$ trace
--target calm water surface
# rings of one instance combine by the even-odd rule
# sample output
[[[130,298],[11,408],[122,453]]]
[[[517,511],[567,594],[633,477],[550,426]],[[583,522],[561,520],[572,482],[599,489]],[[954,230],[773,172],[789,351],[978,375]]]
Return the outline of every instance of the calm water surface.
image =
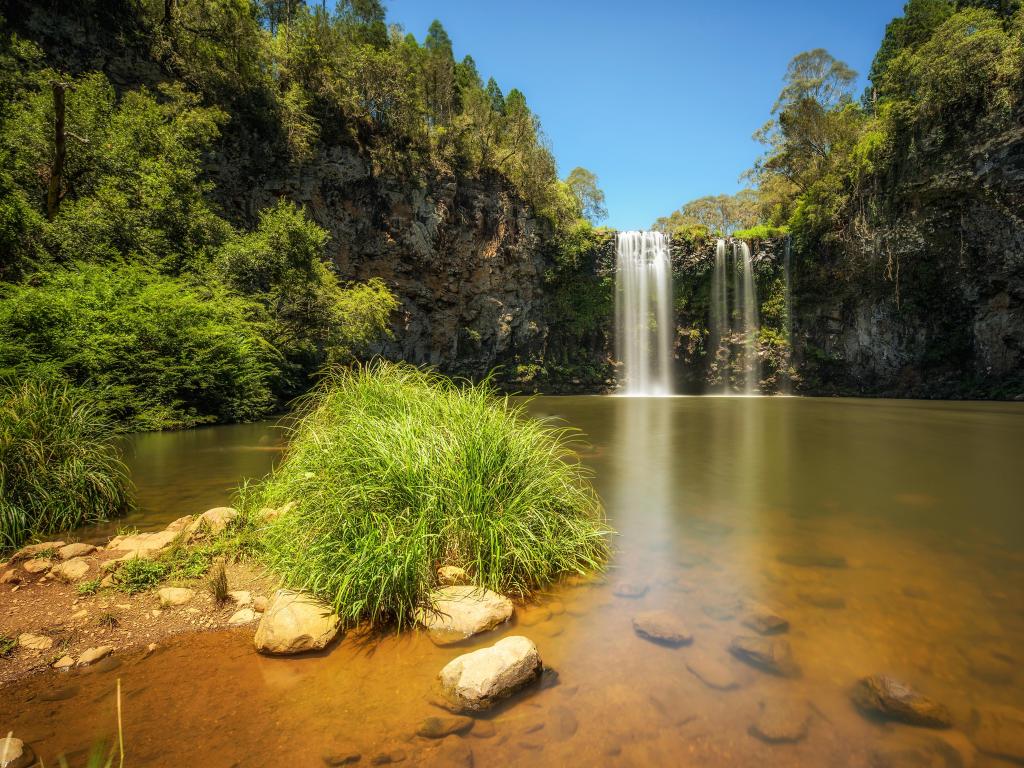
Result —
[[[418,632],[366,643],[350,636],[326,654],[294,659],[268,659],[252,652],[251,629],[181,639],[147,658],[127,658],[116,671],[36,678],[0,692],[0,726],[35,745],[50,764],[60,751],[78,751],[115,730],[113,691],[118,676],[123,685],[129,765],[314,766],[344,747],[361,752],[363,765],[385,751],[412,764],[449,764],[470,749],[476,765],[625,765],[746,766],[1005,765],[972,749],[973,709],[999,705],[1024,706],[1024,513],[1024,406],[775,398],[694,398],[646,399],[571,397],[534,399],[531,414],[559,417],[586,432],[590,445],[583,452],[618,534],[615,560],[604,578],[557,586],[535,604],[518,609],[514,625],[456,648],[438,648]],[[143,508],[134,523],[144,529],[227,500],[240,477],[259,475],[273,463],[281,437],[268,424],[136,437],[131,460]],[[492,643],[506,633],[532,637],[558,680],[479,720],[467,737],[449,737],[443,748],[412,735],[422,718],[441,713],[430,704],[436,672],[457,653]],[[849,704],[848,691],[855,679],[878,671],[899,676],[951,707],[957,724],[953,731],[935,732],[868,721]],[[742,606],[755,601],[771,607],[791,622],[787,636],[802,673],[793,679],[771,676],[730,657],[726,649],[733,636],[754,634],[740,625]],[[692,646],[675,649],[654,645],[635,635],[631,623],[636,612],[667,609],[685,618],[695,636]],[[749,731],[760,710],[789,704],[809,713],[807,735],[796,744],[767,744]],[[686,668],[697,659],[718,661],[739,685],[728,692],[709,688]],[[638,599],[615,596],[624,582],[647,589]]]

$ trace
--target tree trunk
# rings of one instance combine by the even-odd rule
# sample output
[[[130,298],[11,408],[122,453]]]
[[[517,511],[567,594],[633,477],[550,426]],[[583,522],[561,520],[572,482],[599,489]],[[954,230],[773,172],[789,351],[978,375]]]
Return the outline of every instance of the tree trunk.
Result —
[[[55,118],[54,123],[54,139],[55,149],[48,186],[47,199],[47,218],[52,221],[57,215],[62,197],[63,176],[66,153],[65,114],[65,95],[66,87],[64,83],[56,82],[52,85]]]

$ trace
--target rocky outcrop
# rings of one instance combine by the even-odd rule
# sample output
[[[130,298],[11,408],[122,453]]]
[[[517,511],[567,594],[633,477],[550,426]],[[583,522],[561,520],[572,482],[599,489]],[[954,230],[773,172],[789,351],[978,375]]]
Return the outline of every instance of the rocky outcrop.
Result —
[[[947,728],[951,726],[952,720],[949,710],[943,705],[923,695],[904,682],[885,675],[873,675],[862,679],[855,686],[851,694],[852,700],[863,712],[886,719],[894,720],[917,726],[940,728]]]
[[[271,601],[261,619],[255,634],[254,643],[257,650],[263,653],[278,655],[291,654],[323,649],[336,637],[340,627],[340,620],[331,607],[308,595],[287,590],[278,590]]]
[[[492,591],[469,585],[443,587],[429,595],[429,605],[417,610],[416,621],[429,631],[431,639],[439,645],[448,645],[496,627],[510,619],[514,609],[509,599]]]
[[[541,658],[534,643],[524,636],[510,636],[491,646],[459,656],[445,666],[439,676],[442,689],[449,703],[456,709],[473,711],[488,709],[498,701],[509,696],[539,679],[543,670]]]

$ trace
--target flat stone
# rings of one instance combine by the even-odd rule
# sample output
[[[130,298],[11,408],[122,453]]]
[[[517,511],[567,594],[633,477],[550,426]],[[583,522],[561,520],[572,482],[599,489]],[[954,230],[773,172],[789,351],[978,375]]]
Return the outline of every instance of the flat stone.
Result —
[[[195,519],[193,515],[185,515],[173,521],[165,527],[165,531],[167,531],[179,533],[185,530],[193,523]]]
[[[115,537],[107,545],[106,550],[116,552],[123,552],[131,556],[141,557],[150,559],[160,552],[169,548],[182,533],[178,531],[165,530],[151,533],[140,533]]]
[[[617,585],[613,590],[613,594],[618,597],[632,599],[643,597],[648,591],[648,585],[626,582]]]
[[[0,737],[0,765],[4,768],[27,768],[37,762],[33,750],[21,740],[3,733]]]
[[[449,702],[459,710],[482,710],[490,707],[500,700],[539,680],[543,670],[542,660],[534,643],[524,636],[509,636],[491,646],[458,656],[446,665],[439,675],[441,686]]]
[[[250,591],[240,590],[236,590],[227,592],[229,598],[239,607],[247,606],[252,603],[252,597]]]
[[[789,565],[800,567],[833,568],[847,568],[847,562],[844,556],[826,553],[809,552],[782,553],[775,558],[780,562]]]
[[[76,582],[81,580],[87,575],[90,569],[90,563],[82,557],[75,557],[64,562],[54,567],[51,572],[56,577],[69,582]]]
[[[67,670],[73,667],[75,663],[74,659],[70,655],[66,655],[52,664],[52,668],[60,670]]]
[[[11,559],[12,562],[17,561],[34,558],[41,553],[54,551],[58,551],[67,544],[65,541],[48,541],[27,545],[18,550]]]
[[[798,597],[804,602],[819,608],[832,610],[843,609],[846,605],[845,597],[836,590],[826,589],[816,589],[812,590],[803,590],[798,593]]]
[[[789,622],[769,608],[759,604],[750,604],[742,611],[741,624],[763,635],[785,633],[789,628]]]
[[[735,657],[761,670],[784,677],[794,677],[799,675],[799,668],[793,659],[790,644],[785,639],[748,636],[736,636],[730,644],[729,650]]]
[[[687,669],[703,683],[712,689],[725,691],[737,688],[739,683],[735,676],[725,663],[699,651],[695,651],[687,654],[686,665]]]
[[[435,739],[445,738],[450,735],[463,734],[469,731],[474,726],[474,720],[469,717],[453,715],[447,716],[434,716],[425,718],[417,729],[416,734],[424,738]]]
[[[189,603],[195,596],[194,590],[186,588],[165,587],[158,590],[158,595],[161,607],[167,608],[180,606]]]
[[[188,526],[186,530],[193,534],[205,529],[215,536],[224,531],[228,524],[238,516],[238,511],[230,507],[216,507],[208,510],[203,513],[191,523]]]
[[[449,645],[468,637],[494,628],[510,619],[514,610],[511,600],[492,591],[472,586],[464,585],[444,587],[431,593],[429,598],[431,607],[417,609],[416,620],[429,631],[431,639],[438,645]]]
[[[637,614],[632,621],[634,630],[639,636],[656,643],[675,647],[692,643],[693,636],[680,618],[666,611],[650,611]]]
[[[851,695],[853,702],[865,713],[918,726],[938,728],[946,728],[952,725],[952,716],[947,708],[918,692],[905,683],[886,675],[874,675],[863,678],[855,685]]]
[[[50,570],[52,566],[51,560],[35,558],[26,561],[22,564],[22,568],[27,572],[31,574],[37,574],[44,573]]]
[[[469,576],[465,570],[456,566],[447,565],[438,568],[438,579],[440,584],[448,586],[457,585],[465,585],[469,583]]]
[[[255,648],[261,652],[271,654],[291,654],[323,649],[337,636],[340,626],[340,619],[330,606],[309,595],[288,590],[278,590],[262,616],[254,638]]]
[[[92,554],[97,551],[96,547],[92,545],[84,543],[74,543],[65,545],[58,550],[58,556],[63,560],[70,560],[74,558],[83,557]]]
[[[85,667],[96,663],[108,657],[114,650],[112,646],[107,645],[97,647],[89,648],[80,655],[77,662],[77,667]]]
[[[978,749],[985,753],[1014,761],[1024,763],[1024,710],[1006,706],[994,706],[974,711],[974,723],[973,740]]]
[[[361,753],[357,750],[350,746],[343,747],[334,749],[322,756],[323,764],[332,768],[340,766],[352,765],[358,763],[361,759]]]
[[[749,731],[752,735],[770,744],[794,743],[803,739],[807,733],[810,713],[806,703],[784,698],[771,698],[760,701],[758,714]]]
[[[245,607],[232,614],[228,621],[229,625],[236,626],[247,624],[256,620],[257,616],[256,612],[251,608]]]
[[[47,636],[31,633],[21,633],[18,638],[18,646],[30,650],[47,650],[51,648],[53,644],[53,639]]]

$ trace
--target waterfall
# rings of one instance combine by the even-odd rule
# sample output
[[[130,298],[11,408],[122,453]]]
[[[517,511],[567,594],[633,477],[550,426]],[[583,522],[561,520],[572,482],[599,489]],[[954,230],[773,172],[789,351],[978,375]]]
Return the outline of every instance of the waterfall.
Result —
[[[792,394],[792,382],[789,371],[792,367],[793,359],[793,340],[792,335],[793,315],[791,281],[791,237],[787,233],[784,248],[785,318],[785,337],[787,345],[786,360],[786,371],[781,390],[787,394]]]
[[[718,239],[716,244],[715,259],[711,282],[709,343],[708,348],[717,373],[721,378],[720,390],[722,394],[728,393],[728,353],[724,346],[728,332],[728,321],[729,317],[728,306],[726,243],[725,239]]]
[[[667,238],[660,232],[632,231],[618,233],[616,243],[616,338],[617,356],[624,368],[620,391],[628,395],[669,395],[672,389],[671,363],[673,326],[672,312],[671,265]]]
[[[758,394],[761,371],[756,344],[759,331],[759,306],[751,252],[746,242],[734,241],[729,249],[725,239],[717,239],[709,299],[709,331],[707,353],[710,359],[709,379],[718,381],[710,388],[713,393],[728,394],[738,388],[746,395]],[[743,373],[742,387],[732,379],[734,367]]]
[[[753,264],[749,245],[742,240],[739,244],[742,261],[739,265],[741,284],[739,306],[743,326],[743,369],[745,373],[745,383],[744,394],[751,395],[758,393],[761,369],[759,360],[756,353],[756,342],[759,329],[759,319],[758,302],[753,272]]]

